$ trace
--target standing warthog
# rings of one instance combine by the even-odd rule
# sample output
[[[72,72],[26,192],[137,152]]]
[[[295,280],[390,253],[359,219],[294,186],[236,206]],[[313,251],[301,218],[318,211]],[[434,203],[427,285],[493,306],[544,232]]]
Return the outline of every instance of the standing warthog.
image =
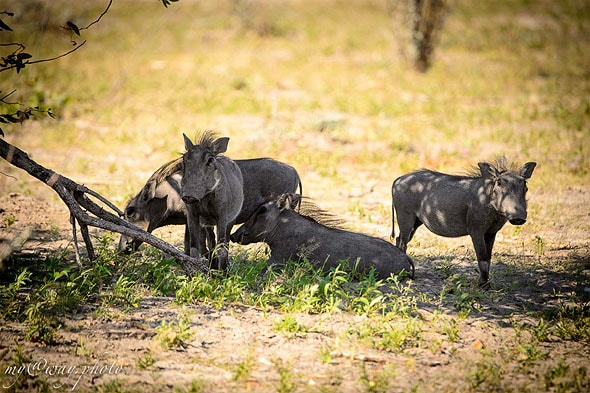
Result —
[[[187,211],[187,222],[189,253],[190,257],[199,257],[206,252],[206,237],[202,232],[201,224],[208,225],[217,225],[217,244],[213,250],[220,270],[227,269],[229,259],[227,247],[231,229],[242,208],[243,200],[243,179],[241,171],[234,161],[219,154],[226,152],[229,139],[228,137],[217,138],[210,132],[205,132],[196,145],[183,133],[186,151],[182,157],[183,163],[181,186],[181,198],[185,203]]]
[[[404,271],[413,276],[414,267],[411,259],[394,245],[382,239],[333,227],[320,223],[320,219],[311,218],[319,215],[313,211],[308,216],[292,210],[301,203],[301,196],[296,194],[284,194],[261,205],[253,215],[239,228],[231,236],[232,241],[242,244],[249,244],[255,242],[266,242],[270,248],[269,266],[278,265],[291,261],[306,259],[316,267],[321,267],[326,271],[343,261],[347,261],[352,268],[365,273],[373,267],[378,277],[383,278]]]
[[[186,225],[186,207],[180,196],[182,173],[182,158],[178,158],[165,164],[154,173],[137,195],[130,200],[124,210],[125,219],[149,232],[161,227],[169,225]],[[255,158],[257,159],[234,160],[240,169],[243,177],[243,202],[241,211],[236,220],[236,225],[244,222],[253,214],[255,210],[271,196],[286,193],[302,192],[301,180],[296,170],[292,166],[267,158]],[[119,252],[125,252],[137,249],[142,242],[122,235],[119,242]],[[188,242],[188,231],[185,231],[185,252],[190,253],[190,246]]]
[[[396,245],[405,252],[408,244],[418,227],[423,224],[432,232],[441,236],[452,237],[470,236],[476,252],[480,274],[479,284],[483,287],[489,288],[489,267],[496,234],[508,220],[512,225],[523,225],[527,219],[526,180],[530,178],[536,165],[536,162],[528,162],[517,171],[507,169],[503,161],[497,164],[498,168],[488,163],[482,162],[478,164],[481,174],[470,176],[455,176],[428,170],[422,170],[403,175],[394,181],[392,187],[392,218],[394,222],[396,213],[400,233],[396,240]],[[392,228],[392,238],[396,231]]]

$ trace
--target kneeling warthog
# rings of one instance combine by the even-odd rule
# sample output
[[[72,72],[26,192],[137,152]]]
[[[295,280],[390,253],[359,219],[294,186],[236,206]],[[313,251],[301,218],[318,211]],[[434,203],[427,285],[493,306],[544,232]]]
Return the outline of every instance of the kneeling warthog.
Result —
[[[182,175],[182,158],[178,158],[165,164],[155,171],[140,191],[127,204],[124,210],[125,219],[149,232],[161,227],[169,225],[186,225],[186,207],[180,196],[180,191]],[[290,165],[267,158],[255,158],[257,159],[234,160],[240,169],[243,177],[243,195],[244,199],[240,213],[236,219],[236,224],[240,224],[246,221],[260,205],[273,195],[279,195],[286,193],[302,192],[301,180],[296,170]],[[119,252],[128,252],[137,249],[142,242],[122,235],[119,242]],[[189,252],[188,236],[185,232],[185,252]]]
[[[483,162],[478,164],[481,173],[470,176],[455,176],[428,170],[422,170],[403,175],[394,181],[392,187],[392,214],[394,222],[396,213],[399,230],[399,234],[396,240],[396,245],[405,252],[408,244],[418,227],[423,224],[432,232],[441,236],[452,237],[471,236],[478,261],[480,276],[479,285],[489,289],[489,267],[496,234],[508,220],[512,225],[523,225],[527,219],[526,180],[530,178],[536,165],[535,161],[526,163],[518,170],[509,170],[503,161],[497,163],[498,168],[489,163]],[[392,228],[392,238],[396,231]]]
[[[295,261],[306,259],[316,267],[321,267],[326,271],[345,260],[355,271],[366,272],[373,267],[378,278],[386,278],[390,275],[404,271],[413,276],[414,269],[413,262],[407,255],[390,243],[382,239],[325,225],[312,217],[318,214],[303,215],[293,209],[301,203],[301,196],[294,194],[284,194],[261,205],[247,221],[231,235],[232,241],[242,244],[261,242],[267,243],[271,251],[268,263],[270,267],[283,264],[288,261]]]

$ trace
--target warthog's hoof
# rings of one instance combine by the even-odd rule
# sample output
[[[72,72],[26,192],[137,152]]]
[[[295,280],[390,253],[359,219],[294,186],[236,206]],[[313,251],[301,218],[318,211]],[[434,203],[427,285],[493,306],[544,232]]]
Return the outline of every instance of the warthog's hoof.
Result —
[[[484,282],[480,281],[479,283],[479,287],[484,290],[490,290],[492,289],[491,284],[489,280],[488,280]]]

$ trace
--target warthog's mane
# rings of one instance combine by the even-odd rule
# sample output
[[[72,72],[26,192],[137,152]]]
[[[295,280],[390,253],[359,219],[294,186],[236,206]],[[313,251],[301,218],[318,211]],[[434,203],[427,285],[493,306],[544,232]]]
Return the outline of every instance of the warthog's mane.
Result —
[[[205,149],[212,149],[214,146],[214,142],[218,139],[218,135],[213,131],[211,130],[206,130],[201,133],[201,134],[196,144]]]
[[[166,178],[182,169],[182,157],[179,157],[163,165],[157,170],[155,171],[149,179],[148,182],[154,181],[158,184],[164,182]]]
[[[346,230],[344,220],[334,215],[319,207],[314,201],[307,197],[302,197],[300,206],[298,212],[302,216],[307,219],[309,219],[319,224],[335,229]]]
[[[490,162],[484,162],[496,168],[500,174],[507,172],[518,173],[518,168],[515,162],[509,162],[505,156],[499,156],[494,159]],[[481,178],[482,174],[480,169],[477,165],[472,167],[467,171],[466,176],[474,178]]]
[[[153,181],[157,182],[155,184],[160,184],[166,180],[166,178],[173,174],[182,170],[182,157],[179,157],[169,162],[168,162],[155,171],[149,179],[148,182]],[[216,133],[210,130],[205,130],[200,136],[196,144],[203,147],[207,149],[211,149],[214,143],[218,137]]]

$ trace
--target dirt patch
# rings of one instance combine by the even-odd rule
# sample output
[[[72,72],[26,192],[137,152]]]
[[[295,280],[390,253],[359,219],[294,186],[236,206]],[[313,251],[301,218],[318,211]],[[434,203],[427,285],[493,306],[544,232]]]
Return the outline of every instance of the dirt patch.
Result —
[[[466,290],[477,282],[478,274],[469,250],[460,247],[448,255],[439,255],[429,247],[414,255],[417,265],[416,278],[402,283],[401,294],[415,300],[415,309],[410,317],[384,321],[382,317],[344,313],[287,315],[240,304],[227,304],[219,308],[201,304],[180,307],[169,297],[145,297],[137,307],[116,308],[98,315],[95,306],[81,304],[76,314],[63,316],[63,327],[57,331],[56,345],[45,346],[25,340],[26,325],[4,321],[0,329],[0,373],[3,389],[9,391],[18,378],[29,380],[24,386],[32,390],[46,385],[50,391],[84,390],[118,391],[122,390],[197,391],[308,391],[312,392],[405,391],[435,392],[476,391],[480,389],[528,391],[553,390],[555,369],[566,368],[565,381],[572,386],[575,370],[589,365],[590,353],[587,333],[579,337],[560,337],[552,331],[543,337],[541,317],[549,318],[570,306],[579,306],[590,301],[590,258],[587,243],[580,237],[565,246],[548,241],[543,254],[498,245],[492,269],[493,291],[484,292]],[[55,203],[11,193],[0,200],[2,210],[0,236],[4,242],[27,228],[33,229],[21,252],[40,255],[70,244],[69,216],[65,208]],[[160,327],[163,321],[174,322],[183,316],[189,322],[190,337],[172,349],[163,348]],[[399,327],[401,333],[413,331],[417,336],[404,338],[406,344],[393,351],[383,340]],[[302,333],[283,333],[275,325],[289,316],[306,328]],[[19,346],[27,358],[28,368],[16,368],[15,357]],[[579,386],[588,386],[588,375],[583,375]],[[401,290],[393,288],[383,288],[384,292]]]

